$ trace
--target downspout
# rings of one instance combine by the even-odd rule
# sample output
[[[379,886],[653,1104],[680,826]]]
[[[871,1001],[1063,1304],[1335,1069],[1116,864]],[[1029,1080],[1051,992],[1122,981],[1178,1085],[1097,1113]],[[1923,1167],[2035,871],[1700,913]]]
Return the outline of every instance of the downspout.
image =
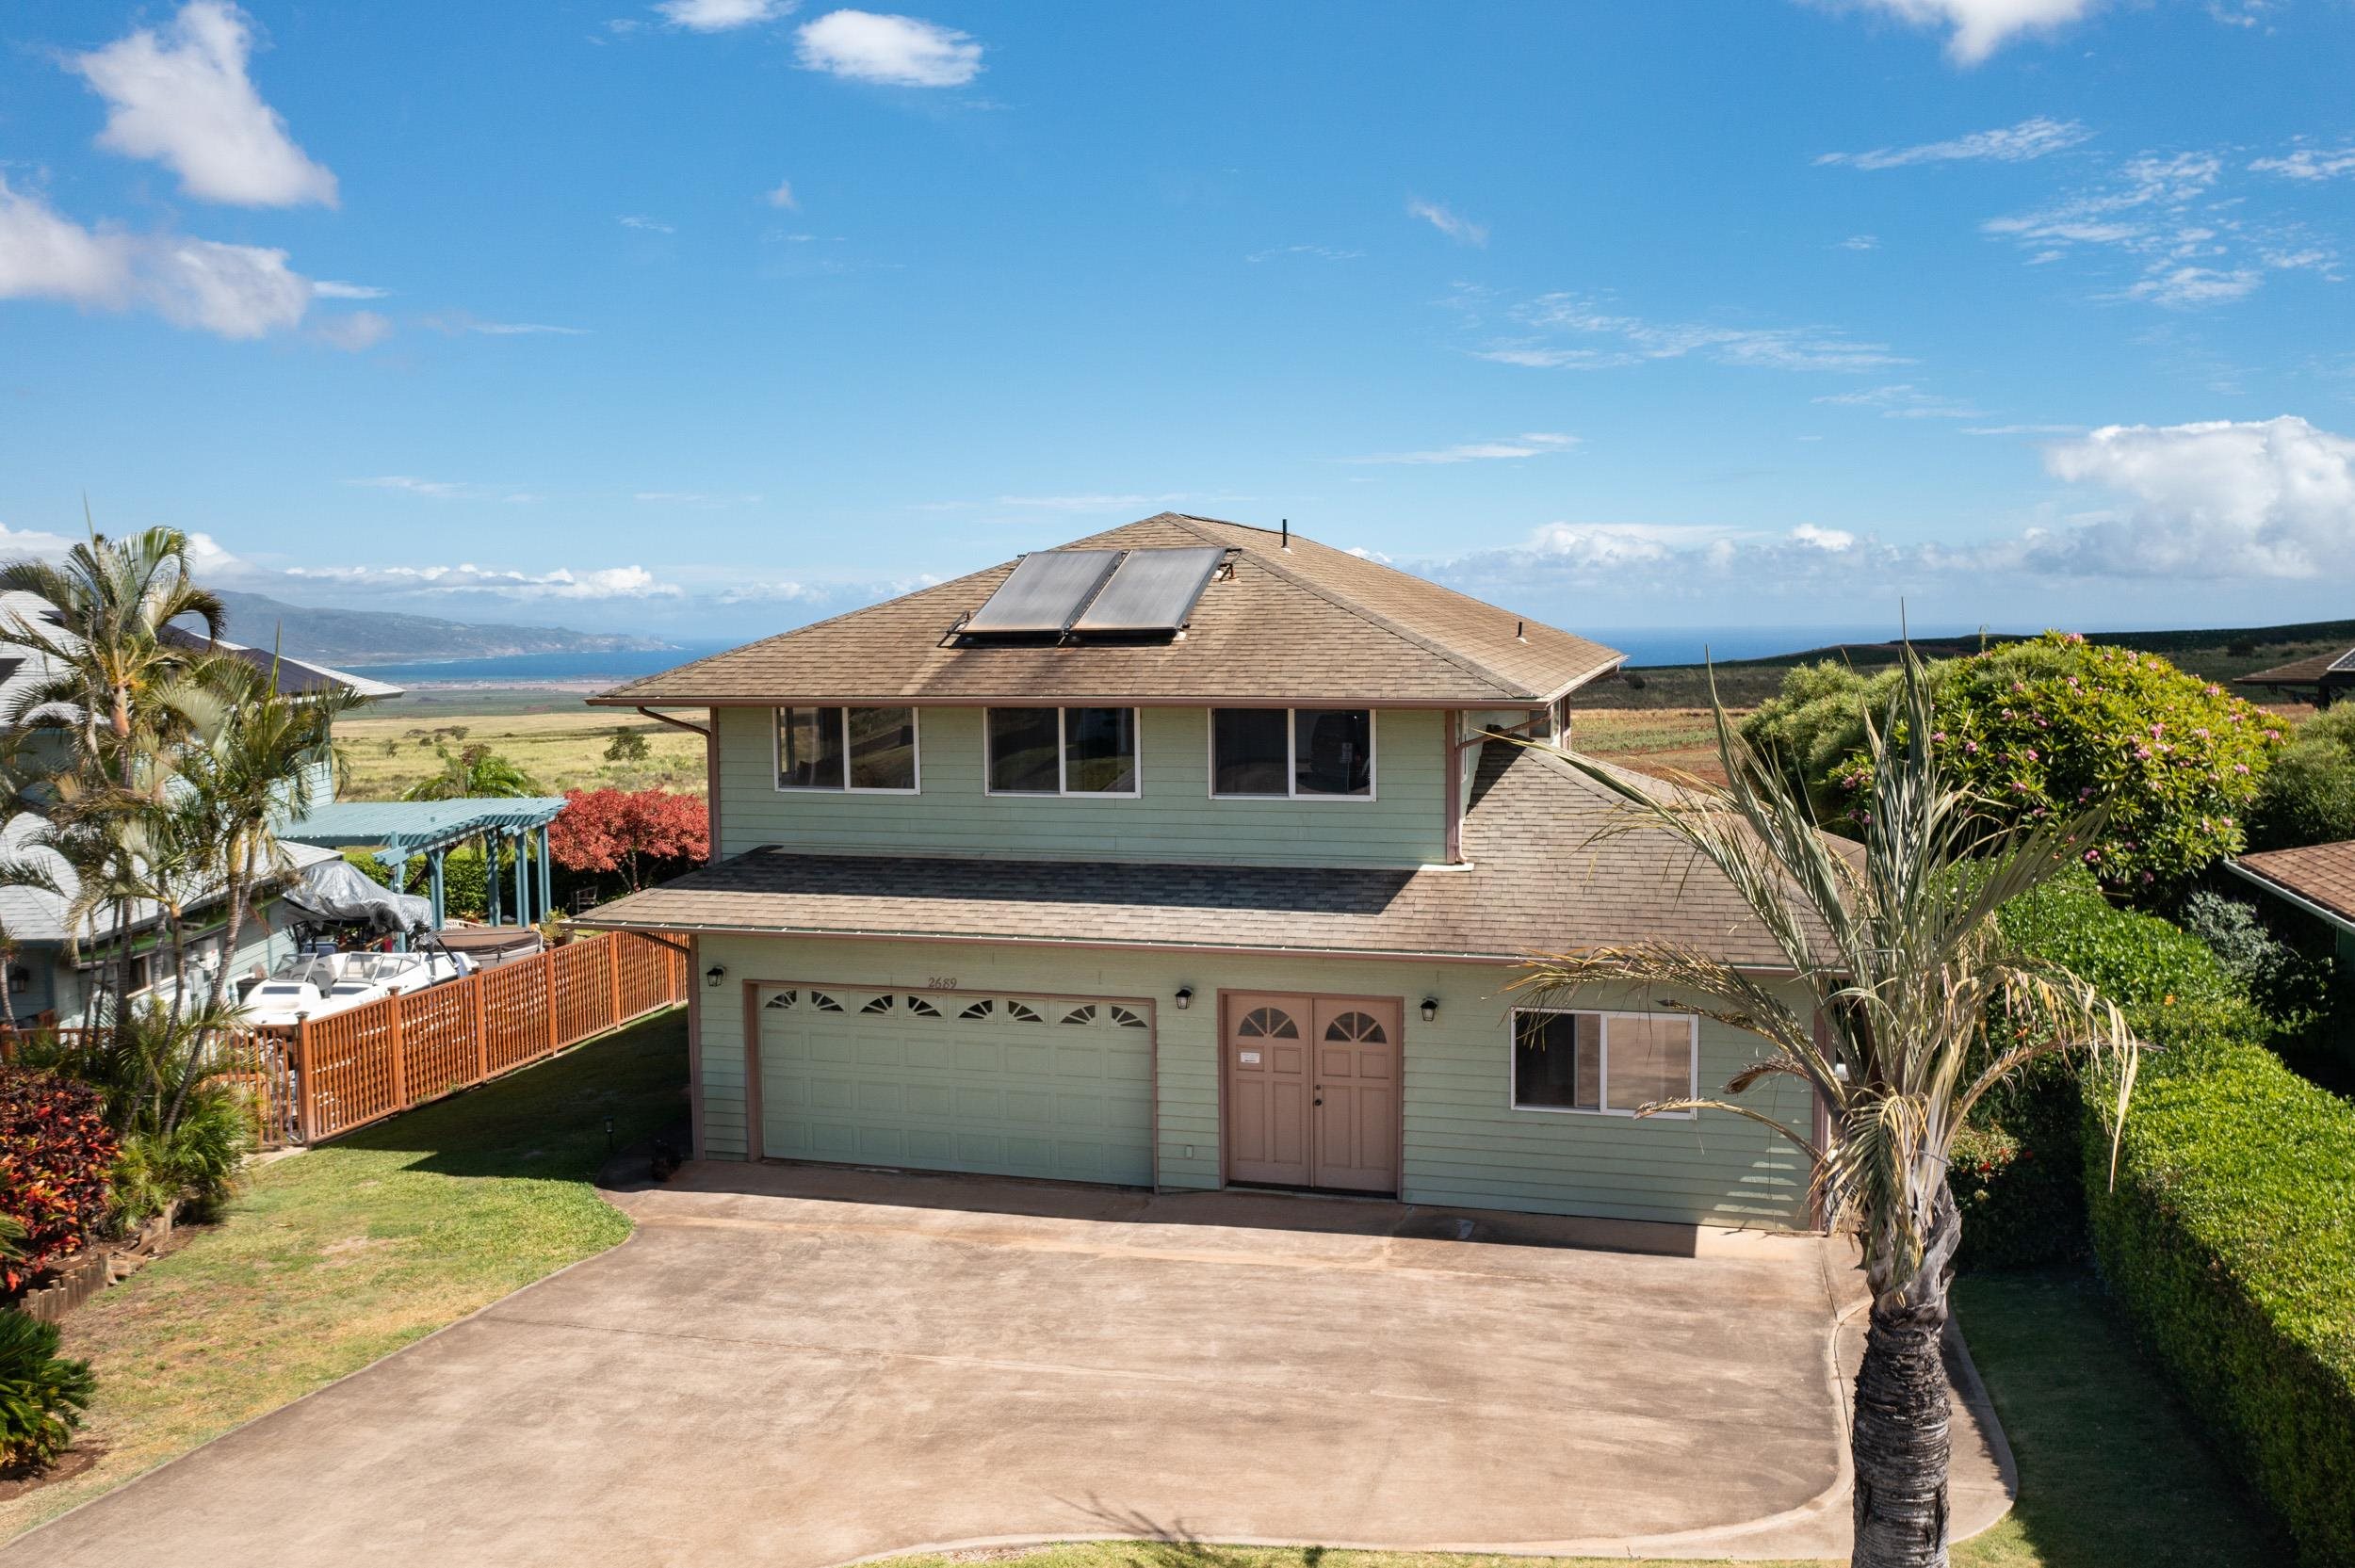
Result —
[[[1443,712],[1444,733],[1448,743],[1445,750],[1444,823],[1442,858],[1445,865],[1462,864],[1461,832],[1463,810],[1462,710],[1450,709]]]
[[[698,735],[704,738],[706,759],[706,800],[708,849],[706,864],[716,864],[720,857],[721,833],[720,819],[719,756],[716,735],[718,708],[707,708],[707,724],[700,725],[658,712],[642,704],[635,708],[642,715],[657,721]]]

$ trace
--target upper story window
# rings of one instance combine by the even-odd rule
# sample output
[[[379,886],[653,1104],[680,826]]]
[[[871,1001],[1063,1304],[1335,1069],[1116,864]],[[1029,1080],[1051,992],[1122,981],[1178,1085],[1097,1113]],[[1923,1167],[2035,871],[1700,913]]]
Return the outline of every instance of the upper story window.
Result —
[[[1218,797],[1370,798],[1373,796],[1373,720],[1369,709],[1291,709],[1231,708],[1211,710],[1211,794]]]
[[[1691,1014],[1574,1011],[1520,1009],[1513,1011],[1512,1102],[1515,1108],[1632,1115],[1646,1103],[1692,1098],[1697,1094],[1697,1019]]]
[[[776,709],[776,780],[778,788],[863,792],[915,792],[918,786],[918,731],[916,713],[912,707],[868,707],[815,706]]]
[[[1121,707],[992,708],[987,711],[987,787],[990,794],[1093,795],[1134,796],[1139,793],[1138,709]]]

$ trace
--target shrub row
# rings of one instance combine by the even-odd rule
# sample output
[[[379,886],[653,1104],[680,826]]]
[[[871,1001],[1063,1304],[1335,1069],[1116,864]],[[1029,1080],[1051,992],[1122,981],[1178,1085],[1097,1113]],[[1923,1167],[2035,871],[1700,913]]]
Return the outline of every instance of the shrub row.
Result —
[[[2109,1169],[2114,1103],[2088,1091],[2085,1164],[2094,1253],[2112,1292],[2218,1443],[2289,1524],[2309,1563],[2355,1562],[2355,1108],[2298,1076],[2260,1043],[2226,1036],[2190,1040],[2198,1021],[2185,1018],[2168,1052],[2149,1059],[2123,1129],[2114,1188]]]

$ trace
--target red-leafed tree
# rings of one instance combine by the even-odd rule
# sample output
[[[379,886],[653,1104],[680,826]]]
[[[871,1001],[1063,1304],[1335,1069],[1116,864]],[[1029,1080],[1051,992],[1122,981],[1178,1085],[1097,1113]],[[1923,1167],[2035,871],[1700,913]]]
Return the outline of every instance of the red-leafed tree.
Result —
[[[703,800],[658,788],[636,791],[604,788],[568,792],[568,805],[551,825],[550,845],[557,864],[572,872],[624,874],[632,892],[637,890],[649,865],[698,863],[708,856],[708,816]]]

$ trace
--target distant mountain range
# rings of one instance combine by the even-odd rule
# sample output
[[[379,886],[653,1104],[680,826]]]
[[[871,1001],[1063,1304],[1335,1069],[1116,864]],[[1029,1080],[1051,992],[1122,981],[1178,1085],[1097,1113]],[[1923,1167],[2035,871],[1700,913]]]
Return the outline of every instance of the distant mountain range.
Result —
[[[274,645],[289,655],[335,666],[353,667],[427,659],[481,658],[521,655],[665,650],[673,645],[655,639],[618,634],[582,632],[560,627],[463,622],[404,613],[301,606],[252,592],[218,590],[229,612],[228,637],[236,641],[267,648]]]

